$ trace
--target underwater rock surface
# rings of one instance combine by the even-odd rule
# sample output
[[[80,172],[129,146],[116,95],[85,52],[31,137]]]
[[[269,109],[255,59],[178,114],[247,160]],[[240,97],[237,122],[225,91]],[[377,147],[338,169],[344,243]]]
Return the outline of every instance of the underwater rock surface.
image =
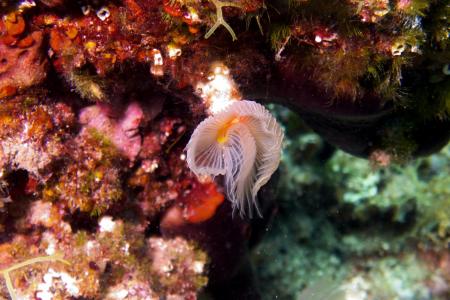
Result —
[[[426,0],[396,1],[336,0],[229,0],[0,0],[0,299],[112,299],[314,299],[317,290],[346,299],[448,299],[450,282],[448,246],[450,234],[449,149],[450,128],[449,7],[447,1]],[[244,98],[267,106],[287,133],[282,161],[276,173],[268,172],[257,195],[261,218],[240,217],[231,205],[226,188],[223,176],[196,176],[188,167],[186,146],[198,125],[209,116]],[[236,123],[266,122],[242,117],[218,127],[217,142]],[[233,171],[240,172],[243,164],[232,151]],[[277,130],[277,152],[281,143],[282,130]]]

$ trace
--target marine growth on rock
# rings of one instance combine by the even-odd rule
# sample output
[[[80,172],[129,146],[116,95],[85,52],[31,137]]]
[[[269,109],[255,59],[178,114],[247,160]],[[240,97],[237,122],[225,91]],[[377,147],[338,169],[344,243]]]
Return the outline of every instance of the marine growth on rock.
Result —
[[[449,6],[447,1],[427,0],[93,0],[0,0],[0,299],[12,299],[228,299],[297,298],[329,281],[350,296],[350,285],[368,300],[377,298],[412,300],[394,288],[401,287],[419,299],[448,299],[449,281],[447,247],[449,239],[448,142],[450,137]],[[320,274],[333,276],[312,283]]]

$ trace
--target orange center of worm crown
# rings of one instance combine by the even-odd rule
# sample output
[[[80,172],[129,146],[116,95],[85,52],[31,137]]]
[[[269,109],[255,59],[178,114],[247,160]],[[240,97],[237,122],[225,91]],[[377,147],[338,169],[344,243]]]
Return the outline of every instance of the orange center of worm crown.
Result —
[[[227,142],[228,138],[227,133],[231,126],[241,121],[239,117],[235,117],[221,126],[218,131],[217,134],[217,141],[219,144],[223,144]]]

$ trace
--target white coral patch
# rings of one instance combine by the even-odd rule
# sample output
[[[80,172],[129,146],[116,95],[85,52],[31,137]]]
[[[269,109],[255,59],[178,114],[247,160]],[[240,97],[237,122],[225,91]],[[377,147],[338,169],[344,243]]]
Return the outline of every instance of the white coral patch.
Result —
[[[3,139],[0,143],[0,167],[10,164],[13,168],[20,169],[24,169],[36,176],[39,177],[39,171],[45,168],[52,160],[55,156],[59,155],[58,151],[59,149],[58,145],[52,140],[48,141],[45,145],[41,145],[35,142],[29,141],[25,134],[23,135],[18,135],[14,137]]]
[[[64,289],[69,295],[74,297],[78,296],[80,292],[77,283],[76,279],[72,277],[72,276],[65,272],[57,272],[50,268],[48,272],[44,275],[42,283],[38,284],[37,289],[36,297],[41,300],[50,300],[54,298],[55,290],[60,289]]]
[[[115,228],[116,224],[110,216],[105,216],[101,218],[99,222],[99,231],[102,232],[113,232]]]
[[[235,101],[240,100],[240,96],[236,88],[236,86],[230,74],[229,69],[224,65],[219,63],[212,67],[212,72],[208,78],[208,82],[199,82],[196,87],[197,92],[208,107],[208,110],[210,114],[218,113],[226,108]]]
[[[192,265],[192,269],[194,272],[195,273],[199,274],[203,273],[205,264],[203,263],[205,262],[199,261],[194,261]]]

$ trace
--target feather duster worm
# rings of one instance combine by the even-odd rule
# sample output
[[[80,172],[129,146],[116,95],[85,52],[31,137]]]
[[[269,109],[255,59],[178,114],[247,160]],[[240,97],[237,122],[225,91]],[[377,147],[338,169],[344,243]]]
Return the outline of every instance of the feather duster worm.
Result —
[[[257,212],[261,216],[256,199],[257,193],[262,186],[266,184],[279,165],[281,154],[281,149],[283,137],[283,132],[276,120],[263,106],[255,102],[243,100],[234,102],[223,110],[201,122],[195,130],[187,146],[187,162],[189,167],[197,176],[208,175],[214,177],[218,175],[224,175],[227,198],[232,202],[233,210],[238,209],[242,217],[247,211],[251,218],[254,206]]]

